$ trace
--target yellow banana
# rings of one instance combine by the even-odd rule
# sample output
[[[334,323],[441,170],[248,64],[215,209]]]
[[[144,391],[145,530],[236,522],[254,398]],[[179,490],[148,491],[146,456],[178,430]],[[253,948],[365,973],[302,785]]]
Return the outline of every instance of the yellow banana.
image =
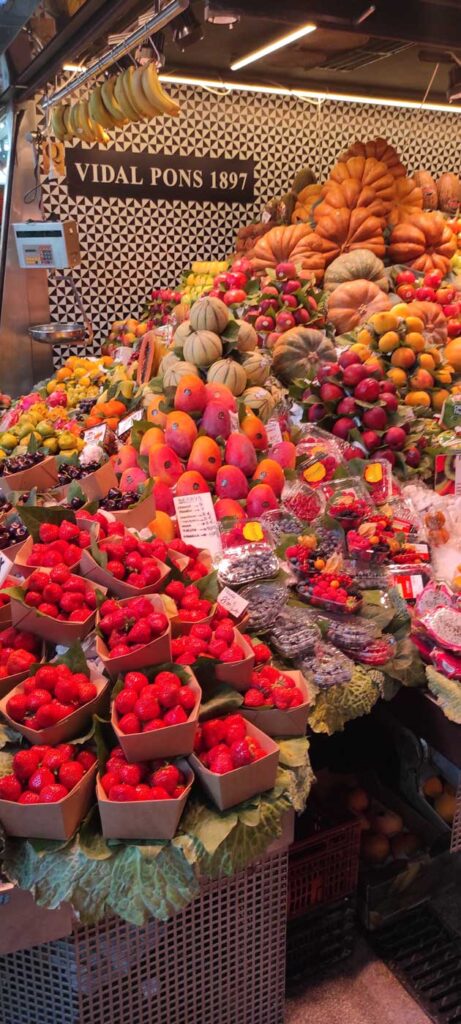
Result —
[[[76,115],[75,115],[78,126],[78,134],[85,142],[92,142],[96,141],[96,137],[91,128],[90,122],[90,118],[88,101],[79,101],[76,106]]]
[[[151,103],[144,92],[142,76],[144,68],[140,67],[135,69],[133,73],[126,77],[124,81],[125,86],[129,94],[132,104],[141,116],[151,119],[157,116],[161,113],[159,109]]]
[[[89,122],[92,133],[96,140],[105,146],[110,141],[110,137],[103,127],[89,116]]]
[[[105,109],[117,124],[121,126],[127,124],[128,122],[116,99],[114,94],[115,78],[113,77],[104,82],[101,88],[101,96]]]
[[[63,123],[65,130],[65,138],[68,140],[74,138],[74,132],[70,122],[71,106],[66,104],[63,109],[62,118]]]
[[[92,120],[97,122],[104,128],[111,130],[115,127],[117,123],[107,110],[103,102],[101,94],[101,88],[99,87],[92,90],[89,100],[89,112]]]
[[[80,131],[78,119],[78,103],[71,105],[68,117],[69,123],[69,129],[73,136],[80,136]]]
[[[149,101],[163,113],[175,117],[179,115],[180,111],[179,104],[172,100],[163,89],[161,84],[154,64],[150,63],[143,68],[142,79],[144,91]]]
[[[116,78],[114,88],[114,96],[128,121],[135,122],[141,120],[141,118],[137,111],[133,106],[124,81],[125,71]],[[129,71],[133,70],[131,67]]]
[[[64,113],[64,106],[60,104],[53,108],[51,114],[51,129],[55,137],[60,141],[64,141],[67,133],[63,117]]]

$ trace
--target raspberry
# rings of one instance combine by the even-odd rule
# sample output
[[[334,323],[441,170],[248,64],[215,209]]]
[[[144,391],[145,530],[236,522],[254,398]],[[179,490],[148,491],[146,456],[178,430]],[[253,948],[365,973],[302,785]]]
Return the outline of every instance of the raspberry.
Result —
[[[127,713],[119,720],[118,725],[121,732],[125,734],[135,734],[141,732],[141,724],[135,713]]]
[[[0,799],[16,802],[19,800],[22,790],[21,784],[14,774],[9,774],[0,779]]]
[[[180,773],[178,769],[175,765],[171,764],[170,765],[166,765],[154,771],[149,781],[152,787],[158,786],[163,787],[170,796],[180,781]]]
[[[110,788],[109,793],[109,799],[120,802],[136,801],[136,788],[128,784],[118,783]]]
[[[29,778],[38,767],[41,761],[41,754],[34,748],[26,750],[21,750],[16,753],[13,758],[13,770],[18,779],[26,782]]]
[[[49,786],[55,784],[55,779],[53,774],[49,769],[41,767],[35,770],[29,778],[28,783],[29,789],[33,792],[39,793],[45,786]]]
[[[83,765],[76,761],[70,761],[61,765],[58,772],[59,782],[69,790],[73,789],[81,780],[84,774],[84,770]]]
[[[28,789],[19,796],[18,803],[27,805],[40,803],[40,797],[38,794],[30,792]]]
[[[63,799],[68,795],[68,791],[65,786],[61,784],[54,783],[44,786],[40,792],[39,797],[40,803],[52,803],[57,802]]]
[[[28,698],[25,694],[18,693],[13,695],[7,702],[6,709],[8,715],[16,722],[23,722],[29,705],[27,704]]]

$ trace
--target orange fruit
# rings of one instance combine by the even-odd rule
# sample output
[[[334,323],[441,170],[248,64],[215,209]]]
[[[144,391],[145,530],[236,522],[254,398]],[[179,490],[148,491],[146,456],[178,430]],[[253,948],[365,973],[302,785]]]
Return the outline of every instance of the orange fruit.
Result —
[[[410,379],[410,386],[416,390],[424,390],[431,389],[434,385],[434,378],[429,371],[423,368],[418,368],[415,373]]]
[[[430,353],[424,352],[419,355],[418,361],[420,366],[426,370],[430,371],[434,369],[436,365],[435,361],[433,357]]]
[[[350,352],[357,354],[361,361],[361,362],[365,362],[366,359],[369,358],[370,352],[368,345],[358,343],[354,343],[349,349]]]
[[[400,368],[394,368],[386,372],[388,373],[385,375],[398,387],[404,386],[407,382],[407,376],[404,370]]]
[[[368,346],[374,341],[373,337],[369,330],[365,328],[361,328],[357,334],[357,343],[361,345]]]
[[[441,389],[433,393],[431,399],[432,403],[432,407],[436,412],[440,412],[446,399],[450,397],[450,392],[445,389]]]
[[[381,335],[389,331],[395,330],[398,326],[398,319],[393,310],[392,311],[380,312],[372,314],[368,321],[368,322],[375,330],[379,335]]]
[[[386,353],[392,352],[400,345],[400,337],[396,331],[389,331],[380,336],[378,344],[379,352]]]
[[[415,331],[411,331],[406,334],[405,343],[407,345],[414,351],[419,352],[423,352],[425,348],[425,340],[422,334]]]
[[[416,361],[416,355],[412,348],[403,346],[394,351],[391,356],[391,365],[400,368],[411,368]]]
[[[409,309],[408,304],[404,303],[398,303],[392,307],[392,311],[397,317],[401,317],[406,318]]]
[[[421,333],[424,329],[424,323],[422,319],[416,316],[406,316],[405,319],[408,330],[412,332],[416,332]]]
[[[423,391],[410,391],[404,399],[404,403],[408,406],[416,407],[417,406],[423,406],[427,408],[431,406],[431,400],[430,396],[427,392]]]
[[[154,519],[152,519],[148,525],[153,536],[166,542],[167,543],[174,539],[176,535],[176,528],[174,523],[169,515],[161,510],[157,510]]]

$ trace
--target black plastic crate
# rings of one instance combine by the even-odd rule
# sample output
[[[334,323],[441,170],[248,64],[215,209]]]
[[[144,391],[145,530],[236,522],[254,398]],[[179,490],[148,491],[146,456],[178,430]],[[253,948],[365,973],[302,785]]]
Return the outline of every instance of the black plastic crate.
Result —
[[[328,905],[324,905],[288,922],[287,931],[287,944],[286,973],[288,990],[296,989],[301,984],[305,984],[318,978],[320,972],[325,970],[351,955],[354,949],[356,933],[355,919],[356,913],[356,900],[354,895]]]

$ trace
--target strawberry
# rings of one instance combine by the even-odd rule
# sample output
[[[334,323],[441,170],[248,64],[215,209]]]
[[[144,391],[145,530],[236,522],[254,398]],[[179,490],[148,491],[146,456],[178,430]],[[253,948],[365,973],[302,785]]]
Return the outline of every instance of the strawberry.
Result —
[[[196,659],[196,655],[192,652],[188,653],[184,652],[186,653],[181,654],[174,659],[176,664],[190,667],[195,664]]]
[[[87,750],[83,750],[77,755],[76,760],[78,762],[83,766],[85,773],[95,764],[97,760],[96,755],[92,752]]]
[[[9,774],[0,779],[0,799],[16,802],[19,800],[22,790],[21,784],[14,774]]]
[[[57,681],[54,692],[56,699],[67,704],[78,703],[79,696],[78,683],[71,677],[69,678],[61,678]]]
[[[30,653],[36,654],[39,647],[40,642],[37,637],[24,631],[14,629],[15,635],[13,638],[13,647],[16,649],[21,649]],[[0,637],[0,643],[1,641],[1,635]]]
[[[42,596],[39,591],[29,590],[24,597],[24,603],[31,607],[38,607],[42,601]]]
[[[128,688],[119,692],[115,698],[114,704],[117,712],[121,717],[133,711],[138,698],[135,688]]]
[[[20,781],[27,781],[38,767],[41,760],[41,754],[34,748],[21,750],[16,753],[13,758],[13,770],[15,774]]]
[[[155,612],[148,615],[147,619],[151,632],[154,638],[160,637],[168,628],[169,622],[168,617],[164,614]]]
[[[119,776],[115,773],[111,771],[106,771],[101,778],[101,783],[106,794],[108,797],[111,788],[117,784],[119,780]]]
[[[253,646],[253,652],[255,656],[255,660],[256,664],[264,663],[270,661],[272,655],[269,647],[266,644],[260,643]]]
[[[135,786],[142,782],[145,773],[142,765],[138,763],[133,763],[129,764],[121,764],[119,777],[121,782],[124,783]]]
[[[109,789],[109,799],[119,802],[127,802],[136,800],[136,791],[134,786],[122,783],[117,783]]]
[[[159,717],[160,713],[159,703],[155,696],[151,695],[152,696],[140,697],[138,698],[135,704],[134,711],[135,714],[141,722],[146,722]]]
[[[23,722],[28,709],[27,704],[28,698],[25,694],[17,693],[10,697],[7,702],[6,709],[8,715],[16,722]]]
[[[231,756],[229,752],[224,752],[226,753],[222,753],[214,760],[213,765],[212,771],[217,774],[224,774],[230,771],[235,767]]]
[[[41,523],[39,529],[39,537],[40,541],[44,544],[50,544],[54,541],[58,539],[60,535],[59,526],[49,523]]]
[[[79,536],[80,532],[80,528],[74,523],[69,520],[63,520],[59,527],[59,538],[63,540],[69,541],[76,540]]]
[[[44,755],[42,762],[42,766],[49,768],[53,772],[57,770],[64,764],[67,759],[64,751],[52,748]]]
[[[121,732],[125,734],[135,734],[141,732],[141,724],[135,713],[127,713],[119,720],[118,725]]]
[[[158,565],[152,561],[144,563],[142,574],[144,581],[143,586],[152,586],[160,580],[161,576],[161,571]]]
[[[225,640],[212,639],[208,646],[208,652],[210,656],[219,660],[221,659],[223,655],[227,650],[227,645]]]
[[[120,770],[123,763],[125,763],[125,758],[117,758],[112,755],[106,762],[106,770],[114,777],[116,781],[120,781]]]
[[[40,803],[40,797],[38,794],[30,792],[28,789],[19,796],[18,803],[27,805]]]
[[[68,791],[65,786],[61,784],[54,783],[44,786],[40,792],[39,797],[40,803],[54,803],[63,799],[68,795]]]
[[[53,665],[43,665],[37,669],[35,677],[37,685],[52,692],[56,684],[58,677],[58,667]]]
[[[166,727],[165,721],[159,718],[157,718],[145,723],[142,730],[143,732],[152,731],[156,731]]]
[[[144,619],[137,622],[130,630],[127,637],[127,641],[136,644],[146,645],[150,643],[152,636],[151,629],[148,622]]]
[[[204,746],[209,750],[225,739],[226,731],[225,722],[221,719],[215,718],[204,722],[202,726],[202,737]]]
[[[49,577],[51,582],[58,584],[62,586],[68,581],[71,575],[70,570],[67,565],[61,564],[51,569],[50,575]]]
[[[261,691],[255,688],[251,688],[245,693],[244,702],[244,706],[251,708],[257,708],[265,705],[265,701],[264,696]]]
[[[125,568],[123,564],[120,560],[112,559],[107,562],[107,570],[115,579],[122,580],[125,578]]]
[[[37,656],[25,650],[14,650],[9,656],[6,665],[7,673],[12,675],[29,670],[32,664],[36,663]]]
[[[224,620],[216,627],[214,635],[216,639],[220,640],[224,640],[228,644],[232,644],[234,639],[234,627],[233,623],[229,620]]]
[[[76,761],[70,761],[61,765],[58,772],[59,782],[69,790],[73,789],[81,780],[84,774],[84,770],[83,765]]]
[[[172,581],[168,583],[165,589],[165,593],[169,596],[175,601],[179,602],[183,596],[185,591],[185,587],[183,583],[179,581]]]
[[[155,689],[155,695],[161,707],[164,708],[171,709],[177,705],[179,700],[180,686],[180,682],[176,676],[174,679],[168,680],[157,678],[154,685]],[[156,717],[154,714],[150,717]]]
[[[90,611],[87,607],[83,606],[71,612],[67,620],[67,621],[72,622],[85,622],[88,618],[90,614]],[[66,621],[66,615],[63,616],[64,621]]]
[[[84,596],[80,593],[64,593],[60,601],[60,607],[64,613],[70,613],[81,608],[84,602]],[[85,608],[87,618],[89,612]]]
[[[107,599],[100,605],[100,615],[103,617],[117,613],[120,609],[119,605],[115,599]]]
[[[95,699],[97,695],[97,687],[93,682],[89,681],[81,682],[78,685],[78,700],[80,705],[85,704]]]
[[[233,644],[222,653],[220,660],[224,663],[230,663],[242,661],[245,657],[243,649],[237,644]]]
[[[131,648],[125,643],[120,643],[111,648],[111,657],[114,658],[124,657],[125,656],[132,653],[133,648]]]
[[[53,773],[47,767],[40,767],[34,771],[29,778],[28,783],[29,789],[34,792],[39,792],[46,786],[53,785],[55,781]]]
[[[154,787],[157,786],[163,787],[170,796],[180,781],[180,773],[177,767],[172,763],[154,771],[150,779],[150,785]]]
[[[136,800],[141,801],[146,801],[152,799],[150,787],[143,783],[136,785],[135,788]]]
[[[62,596],[62,590],[61,586],[56,583],[51,582],[46,585],[43,591],[43,599],[47,602],[58,605]]]
[[[170,799],[170,795],[164,787],[160,786],[153,786],[150,791],[151,797],[150,795],[151,800],[157,800]]]
[[[27,589],[32,589],[37,591],[42,592],[44,588],[48,583],[50,578],[47,573],[37,571],[32,573],[28,580],[27,585]]]
[[[252,763],[253,758],[249,747],[247,738],[231,743],[229,750],[234,768],[238,768]]]
[[[190,632],[190,636],[193,636],[205,641],[210,641],[212,637],[212,630],[210,625],[205,623],[195,623],[191,628]]]
[[[131,671],[126,674],[124,681],[124,687],[134,688],[137,692],[141,692],[142,688],[149,685],[149,681],[147,677],[144,673],[136,671]]]
[[[37,688],[27,695],[27,711],[35,712],[41,706],[49,704],[51,700],[51,696],[48,690]]]
[[[186,687],[182,687],[179,696],[179,703],[184,710],[189,715],[192,710],[194,709],[196,701],[196,696],[190,688]]]
[[[153,606],[147,597],[138,597],[130,600],[124,609],[129,610],[129,615],[131,615],[137,620],[147,617],[153,612]]]

